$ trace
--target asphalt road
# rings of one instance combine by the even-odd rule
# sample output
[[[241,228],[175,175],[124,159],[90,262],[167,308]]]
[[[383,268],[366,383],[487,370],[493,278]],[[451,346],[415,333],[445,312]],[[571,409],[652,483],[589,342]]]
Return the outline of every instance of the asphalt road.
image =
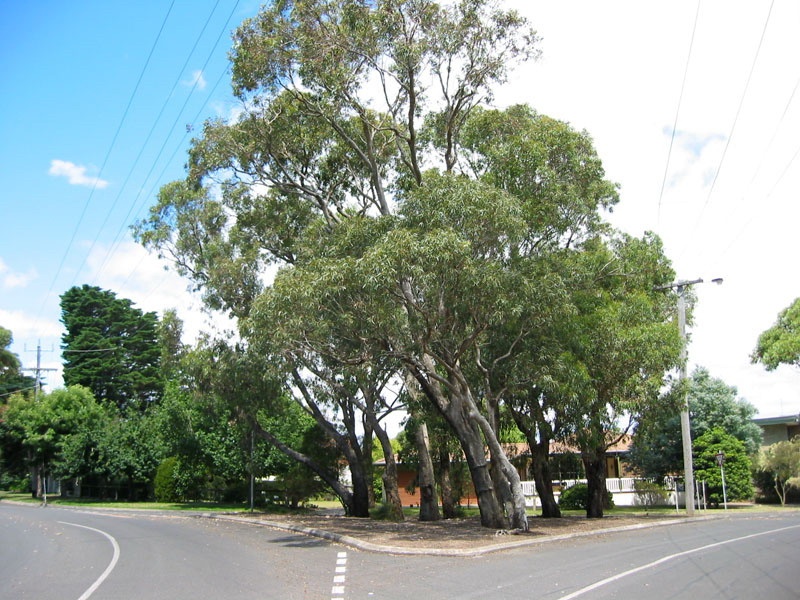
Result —
[[[93,513],[67,509],[15,506],[0,503],[0,598],[41,600],[164,599],[221,600],[330,598],[338,554],[342,548],[320,540],[263,528],[205,518],[116,513]]]
[[[423,598],[427,600],[489,598],[566,600],[631,599],[657,600],[670,599],[714,599],[779,600],[800,598],[800,512],[745,517],[732,517],[586,537],[533,546],[469,559],[433,559],[419,557],[399,560],[395,557],[357,554],[349,558],[348,593],[350,598]]]
[[[461,598],[602,599],[732,598],[774,600],[800,598],[800,512],[767,513],[710,520],[545,543],[473,558],[386,555],[358,551],[324,541],[250,525],[203,518],[94,513],[54,508],[23,507],[0,504],[0,598],[89,600],[140,598],[166,599],[345,598],[395,599],[422,598],[426,600]]]

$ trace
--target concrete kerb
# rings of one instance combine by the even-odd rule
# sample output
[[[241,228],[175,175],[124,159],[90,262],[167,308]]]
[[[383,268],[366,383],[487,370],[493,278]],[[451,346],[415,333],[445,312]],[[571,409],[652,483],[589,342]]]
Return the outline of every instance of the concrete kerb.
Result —
[[[613,527],[589,531],[512,540],[471,549],[445,548],[411,548],[377,544],[350,536],[338,534],[325,530],[265,520],[255,520],[251,518],[232,515],[213,515],[212,518],[252,524],[320,538],[363,551],[397,555],[424,555],[448,557],[473,557],[528,546],[550,543],[563,540],[673,525],[723,518],[724,515],[663,520],[645,523]]]
[[[206,512],[193,512],[173,513],[169,511],[156,511],[149,509],[98,507],[81,507],[59,506],[59,508],[73,510],[86,513],[147,513],[150,517],[178,519],[204,518],[256,525],[305,535],[322,539],[363,551],[399,555],[423,555],[450,557],[471,557],[529,546],[585,537],[673,525],[678,525],[728,517],[728,515],[721,515],[674,518],[650,522],[565,534],[518,538],[499,543],[470,549],[448,548],[421,548],[403,547],[377,544],[361,539],[324,530],[285,523],[235,515]],[[25,506],[33,506],[29,503],[5,500],[4,503]]]

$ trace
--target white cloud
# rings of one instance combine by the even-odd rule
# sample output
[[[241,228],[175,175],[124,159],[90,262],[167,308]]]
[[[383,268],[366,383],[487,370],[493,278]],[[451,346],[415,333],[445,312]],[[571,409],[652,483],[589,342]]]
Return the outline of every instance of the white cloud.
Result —
[[[57,321],[33,317],[29,313],[18,310],[9,311],[11,310],[0,309],[0,324],[7,329],[11,330],[15,340],[35,339],[46,338],[60,338],[63,330],[61,324]]]
[[[777,1],[765,31],[769,3],[732,3],[716,0],[702,3],[688,66],[697,3],[621,1],[613,4],[579,0],[567,3],[541,0],[505,0],[504,6],[514,7],[527,16],[542,38],[543,58],[518,70],[497,100],[504,105],[521,101],[590,133],[610,179],[621,184],[621,201],[611,217],[614,225],[636,236],[649,229],[660,235],[679,278],[725,278],[724,286],[697,285],[698,302],[690,332],[689,363],[708,367],[712,375],[737,388],[765,417],[800,411],[800,369],[784,368],[771,372],[749,362],[758,337],[800,293],[796,276],[796,224],[800,218],[800,204],[795,201],[800,183],[800,163],[795,132],[800,128],[800,94],[794,93],[798,73],[780,68],[788,56],[797,56],[800,45],[794,26],[800,16],[800,4]],[[761,35],[764,43],[755,61]],[[673,126],[677,132],[670,152]]]
[[[204,77],[202,70],[195,70],[189,80],[183,82],[184,85],[188,87],[195,87],[200,90],[204,90],[207,86],[207,82]]]
[[[35,269],[29,269],[27,273],[21,273],[12,271],[0,257],[0,282],[3,288],[9,289],[16,288],[25,288],[29,283],[37,278],[38,274]]]
[[[71,185],[78,185],[102,189],[108,186],[108,181],[95,177],[86,175],[87,167],[77,165],[71,162],[55,159],[51,161],[51,165],[48,174],[55,176],[66,177]]]
[[[200,333],[235,329],[235,324],[222,315],[210,315],[203,310],[200,298],[188,290],[189,281],[181,277],[172,270],[166,270],[167,263],[132,241],[125,241],[112,248],[101,244],[96,244],[87,260],[88,271],[86,279],[99,287],[113,291],[118,297],[130,299],[141,310],[161,314],[168,309],[175,309],[184,323],[184,341],[191,344]]]

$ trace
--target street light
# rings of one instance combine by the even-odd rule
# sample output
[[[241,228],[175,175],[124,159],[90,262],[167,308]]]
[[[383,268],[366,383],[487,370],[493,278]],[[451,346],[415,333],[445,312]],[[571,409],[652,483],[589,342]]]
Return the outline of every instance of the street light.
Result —
[[[685,500],[687,517],[694,516],[694,482],[690,420],[688,402],[688,396],[684,385],[682,386],[683,400],[680,416],[685,486]],[[681,351],[680,364],[680,380],[682,385],[686,378],[686,364],[688,355],[687,348],[686,321],[686,307],[685,292],[688,287],[697,284],[703,283],[703,279],[699,278],[691,281],[682,280],[663,286],[655,288],[661,290],[675,289],[678,294],[678,317],[679,331],[683,342]],[[715,278],[711,281],[719,285],[723,282],[723,278]]]

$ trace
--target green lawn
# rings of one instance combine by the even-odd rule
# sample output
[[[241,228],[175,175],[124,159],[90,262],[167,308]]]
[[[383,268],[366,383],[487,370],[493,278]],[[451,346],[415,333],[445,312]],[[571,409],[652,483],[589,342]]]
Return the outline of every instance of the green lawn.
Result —
[[[134,502],[62,498],[58,496],[50,496],[47,504],[62,506],[157,510],[218,512],[248,512],[250,506],[246,503],[219,503],[203,502],[171,503],[149,502]],[[629,517],[685,515],[684,508],[677,512],[674,507],[666,506],[662,507],[616,507],[604,512],[606,516],[620,516]],[[781,505],[749,504],[729,504],[729,510],[739,512],[769,512],[782,510]],[[29,493],[10,492],[0,490],[0,501],[10,500],[40,505],[41,500],[32,498]],[[309,507],[332,509],[342,509],[339,501],[315,499],[309,503]],[[257,508],[255,512],[266,513],[281,513],[292,512],[288,508],[280,506],[272,506],[265,508]],[[476,516],[480,513],[475,505],[461,508],[461,515],[465,517]],[[407,518],[414,519],[418,517],[419,508],[405,508],[404,513]],[[581,510],[566,510],[561,512],[565,516],[584,516],[585,512]],[[528,516],[537,517],[541,512],[528,509]],[[724,511],[720,509],[708,509],[708,514],[718,514]],[[796,504],[783,509],[799,509]],[[703,514],[704,510],[696,513]]]

